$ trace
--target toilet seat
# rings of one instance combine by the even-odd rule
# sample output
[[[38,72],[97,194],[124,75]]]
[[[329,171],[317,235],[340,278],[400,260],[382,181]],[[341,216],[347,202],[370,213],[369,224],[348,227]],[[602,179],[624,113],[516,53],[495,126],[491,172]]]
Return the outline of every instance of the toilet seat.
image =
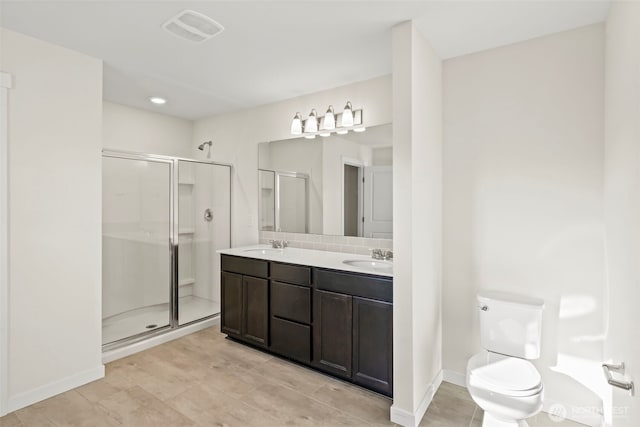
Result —
[[[531,362],[527,360],[486,351],[484,351],[470,358],[468,365],[468,385],[496,393],[514,397],[522,397],[531,396],[540,393],[543,387],[540,374]]]

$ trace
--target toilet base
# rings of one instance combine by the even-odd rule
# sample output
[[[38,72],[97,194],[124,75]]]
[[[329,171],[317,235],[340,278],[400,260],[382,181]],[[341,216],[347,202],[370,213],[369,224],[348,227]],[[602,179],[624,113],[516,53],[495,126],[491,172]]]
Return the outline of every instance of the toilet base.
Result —
[[[491,414],[485,411],[484,413],[482,427],[529,427],[528,423],[524,420],[516,421],[507,421],[497,418]]]

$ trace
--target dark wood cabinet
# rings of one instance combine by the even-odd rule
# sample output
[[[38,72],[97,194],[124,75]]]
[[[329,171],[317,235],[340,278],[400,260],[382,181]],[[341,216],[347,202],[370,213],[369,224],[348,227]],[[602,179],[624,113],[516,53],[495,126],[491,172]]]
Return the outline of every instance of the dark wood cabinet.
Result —
[[[315,290],[314,295],[314,355],[313,362],[318,368],[346,378],[351,378],[352,372],[352,297],[344,294]]]
[[[392,393],[393,342],[392,329],[393,307],[391,303],[356,297],[353,297],[353,358],[352,367],[353,371],[352,378],[354,382],[371,389],[388,395]]]
[[[271,341],[270,350],[281,355],[307,364],[311,363],[311,321],[312,317],[311,302],[311,267],[272,262],[271,267],[271,283],[270,294],[271,326],[270,333]]]
[[[287,357],[307,364],[311,362],[311,326],[298,323],[275,317],[271,317],[271,344],[270,349],[274,352]]]
[[[267,280],[248,276],[243,276],[243,294],[242,337],[258,345],[267,347],[268,343],[268,339],[269,317],[268,312],[269,302],[269,285]]]
[[[393,329],[392,278],[304,266],[222,254],[221,267],[221,331],[236,339],[251,344],[391,397],[393,389]]]
[[[233,337],[238,338],[258,346],[267,347],[269,335],[269,297],[268,262],[222,255],[221,289],[221,331]],[[261,275],[265,277],[255,277],[251,275]]]
[[[222,272],[221,277],[221,299],[222,303],[221,312],[221,331],[233,335],[240,336],[242,332],[242,326],[243,288],[242,275],[226,272]]]
[[[308,287],[293,285],[272,280],[271,285],[271,310],[272,316],[309,325],[311,322],[311,289]]]

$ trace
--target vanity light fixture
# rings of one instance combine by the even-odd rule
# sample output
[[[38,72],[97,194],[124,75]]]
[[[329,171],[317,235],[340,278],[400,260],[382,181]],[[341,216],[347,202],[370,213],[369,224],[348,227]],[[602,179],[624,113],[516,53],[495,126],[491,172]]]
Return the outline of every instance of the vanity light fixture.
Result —
[[[297,112],[294,117],[291,126],[291,134],[294,135],[301,135],[303,131],[302,118],[301,113]]]
[[[318,126],[317,113],[315,109],[312,109],[306,121],[305,122],[305,132],[313,133],[318,131]]]
[[[345,127],[350,127],[354,125],[354,117],[352,105],[350,101],[347,101],[342,114],[342,126]]]
[[[366,130],[363,124],[363,109],[354,110],[350,101],[346,101],[344,112],[336,114],[332,105],[329,106],[324,115],[318,116],[316,109],[312,109],[306,120],[303,120],[301,115],[298,111],[294,117],[291,124],[291,135],[302,135],[308,139],[313,139],[318,135],[323,137],[327,137],[334,133],[342,135],[347,134],[351,129],[355,132],[362,132]]]
[[[324,124],[323,129],[328,130],[336,129],[335,128],[336,123],[335,119],[335,115],[334,110],[332,105],[330,105],[327,110],[325,114],[323,124]]]

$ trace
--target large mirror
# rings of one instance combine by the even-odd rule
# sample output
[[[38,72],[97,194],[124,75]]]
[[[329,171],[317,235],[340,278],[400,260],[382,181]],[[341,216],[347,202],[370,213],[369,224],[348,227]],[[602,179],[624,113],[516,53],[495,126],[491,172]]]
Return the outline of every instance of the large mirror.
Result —
[[[259,144],[259,223],[261,231],[274,231],[392,239],[392,128],[390,124],[368,128],[364,131],[311,139],[301,138],[270,142]]]

